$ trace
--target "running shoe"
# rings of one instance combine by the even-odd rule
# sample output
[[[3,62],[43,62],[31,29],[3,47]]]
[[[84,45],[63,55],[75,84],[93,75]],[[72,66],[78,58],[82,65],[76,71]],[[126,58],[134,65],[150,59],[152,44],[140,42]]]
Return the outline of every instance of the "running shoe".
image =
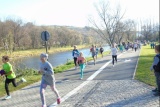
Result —
[[[48,107],[46,105],[42,105],[42,107]]]
[[[155,96],[160,96],[160,91],[159,93],[158,91],[153,94]]]
[[[77,66],[76,65],[75,70],[77,70]]]
[[[21,79],[22,82],[27,82],[26,79],[22,78]]]
[[[6,96],[5,100],[11,99],[11,96]]]
[[[156,87],[153,91],[152,89],[152,92],[157,92],[158,90]]]
[[[61,102],[59,97],[57,100],[57,104],[60,104]]]

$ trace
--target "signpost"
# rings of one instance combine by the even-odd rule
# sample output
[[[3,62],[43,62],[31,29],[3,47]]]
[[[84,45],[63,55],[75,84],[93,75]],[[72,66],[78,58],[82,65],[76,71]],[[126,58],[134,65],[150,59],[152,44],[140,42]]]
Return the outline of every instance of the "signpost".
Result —
[[[41,34],[41,38],[44,42],[45,40],[46,53],[48,53],[47,41],[49,40],[50,36],[50,35],[47,31],[43,31]]]

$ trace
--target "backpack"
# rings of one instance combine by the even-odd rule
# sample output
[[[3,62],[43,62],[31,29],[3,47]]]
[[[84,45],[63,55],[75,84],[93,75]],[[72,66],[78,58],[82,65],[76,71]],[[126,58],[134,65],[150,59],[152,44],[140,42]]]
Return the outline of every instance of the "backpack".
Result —
[[[159,60],[158,64],[153,66],[153,67],[155,71],[156,72],[160,72],[160,55],[156,55],[157,58],[158,56]]]

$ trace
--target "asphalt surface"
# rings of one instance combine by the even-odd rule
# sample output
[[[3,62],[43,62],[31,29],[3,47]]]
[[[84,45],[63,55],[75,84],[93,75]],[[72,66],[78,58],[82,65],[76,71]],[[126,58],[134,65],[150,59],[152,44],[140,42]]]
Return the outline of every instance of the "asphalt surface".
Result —
[[[96,63],[96,65],[93,64],[93,61],[89,62],[85,69],[84,74],[84,79],[80,81],[80,73],[79,75],[80,70],[79,69],[75,70],[74,68],[69,70],[62,73],[56,74],[55,75],[57,82],[56,81],[56,86],[62,98],[62,103],[59,105],[54,105],[54,104],[56,100],[55,94],[53,93],[49,87],[47,87],[46,92],[46,99],[48,107],[56,107],[54,106],[61,107],[159,107],[159,98],[153,96],[151,90],[154,88],[136,80],[132,80],[133,76],[136,66],[138,58],[139,52],[139,51],[136,52],[128,50],[130,51],[123,53],[118,53],[122,55],[118,57],[118,61],[113,68],[112,63],[108,63],[108,65],[102,69],[100,69],[101,67],[111,60],[111,55],[108,55],[103,58],[99,58]],[[3,100],[4,97],[0,98],[0,107],[41,107],[41,104],[39,92],[39,88],[40,82],[36,82],[38,83],[33,84],[15,92],[11,93],[12,97],[12,99],[8,100]],[[89,77],[99,70],[101,71],[94,79],[88,80]],[[67,95],[71,92],[70,96]],[[76,91],[72,91],[76,89],[78,89]]]

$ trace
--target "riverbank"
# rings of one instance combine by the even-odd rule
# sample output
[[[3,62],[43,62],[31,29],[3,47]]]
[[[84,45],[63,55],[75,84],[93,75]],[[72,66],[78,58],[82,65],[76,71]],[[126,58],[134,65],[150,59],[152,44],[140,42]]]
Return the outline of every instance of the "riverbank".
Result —
[[[40,73],[39,75],[38,72],[32,69],[27,69],[27,68],[25,69],[17,69],[17,72],[20,72],[18,73],[22,75],[19,75],[16,80],[17,81],[19,81],[23,76],[27,81],[27,82],[17,87],[16,88],[11,85],[9,86],[10,92],[12,92],[20,89],[24,87],[34,83],[38,81],[40,81],[41,77]],[[54,70],[55,73],[60,73],[70,69],[74,67],[74,62],[72,61],[67,62],[66,64],[55,67]],[[0,96],[4,96],[5,95],[4,80],[6,78],[1,78],[0,76],[0,91],[1,89],[0,94]],[[87,59],[87,63],[88,62],[92,60],[92,57],[85,58]],[[108,55],[108,54],[111,52],[108,51],[104,52],[104,56]],[[102,55],[98,54],[98,58],[102,57],[100,56]]]
[[[46,53],[46,49],[45,48],[41,49],[43,48],[39,49],[35,49],[21,50],[15,51],[10,54],[10,53],[7,54],[6,52],[2,51],[1,50],[0,56],[6,55],[6,54],[13,58],[17,58],[21,57],[19,58],[25,57],[39,55],[39,54],[44,52],[45,53]],[[69,46],[65,46],[67,47],[52,47],[48,50],[48,54],[51,54],[60,52],[69,51],[73,50],[73,47]],[[77,48],[80,49],[87,48],[91,46],[92,45],[78,45]]]
[[[44,48],[42,49],[36,49],[22,50],[14,51],[14,52],[10,54],[9,52],[8,55],[5,51],[1,51],[0,53],[0,57],[2,57],[2,56],[7,54],[11,59],[11,61],[16,62],[16,60],[20,59],[21,58],[33,56],[37,56],[41,54],[41,53],[45,53],[46,51],[46,49]],[[69,51],[73,50],[73,47],[69,46],[65,47],[51,47],[49,51],[48,49],[48,53],[51,54],[57,53],[60,52]],[[77,48],[80,49],[91,47],[91,45],[78,45]],[[3,63],[1,61],[0,59],[0,63]]]
[[[155,78],[154,73],[153,71],[150,71],[150,68],[153,62],[153,59],[156,54],[155,55],[155,50],[150,48],[150,45],[146,45],[148,46],[142,46],[141,52],[140,55],[137,69],[136,73],[135,78],[136,79],[140,81],[150,85],[152,86],[156,86],[155,82]]]

